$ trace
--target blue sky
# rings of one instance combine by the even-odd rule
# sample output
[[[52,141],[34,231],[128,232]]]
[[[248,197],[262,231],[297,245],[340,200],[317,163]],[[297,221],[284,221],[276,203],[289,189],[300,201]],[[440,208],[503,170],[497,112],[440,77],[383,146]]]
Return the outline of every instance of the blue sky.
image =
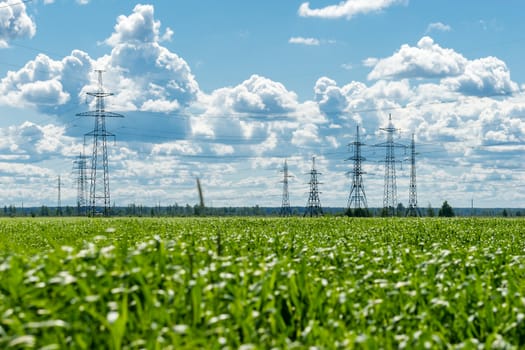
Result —
[[[290,170],[290,200],[293,207],[306,204],[311,157],[316,155],[318,170],[322,172],[321,202],[324,206],[346,206],[350,185],[347,143],[353,142],[356,124],[362,127],[366,172],[364,184],[370,207],[382,206],[384,149],[372,147],[386,138],[378,129],[387,125],[389,113],[399,131],[395,141],[407,144],[414,132],[418,149],[418,198],[420,206],[440,206],[444,199],[456,207],[476,207],[523,207],[525,200],[523,155],[525,135],[525,70],[523,66],[524,23],[519,17],[525,7],[520,1],[454,1],[392,0],[246,1],[153,1],[140,3],[114,0],[36,0],[30,1],[0,0],[0,183],[0,205],[56,205],[56,177],[63,178],[62,204],[76,204],[76,175],[72,172],[73,162],[80,151],[90,152],[90,142],[83,146],[83,135],[93,129],[93,120],[74,116],[94,107],[85,94],[96,89],[95,69],[103,69],[105,88],[116,95],[107,100],[107,109],[126,115],[124,120],[108,120],[108,129],[117,135],[117,143],[109,145],[111,196],[115,204],[197,204],[195,177],[200,176],[208,206],[279,206],[281,199],[280,169],[287,158]],[[407,205],[409,166],[398,163],[398,201]],[[405,161],[406,153],[399,149],[398,160]]]

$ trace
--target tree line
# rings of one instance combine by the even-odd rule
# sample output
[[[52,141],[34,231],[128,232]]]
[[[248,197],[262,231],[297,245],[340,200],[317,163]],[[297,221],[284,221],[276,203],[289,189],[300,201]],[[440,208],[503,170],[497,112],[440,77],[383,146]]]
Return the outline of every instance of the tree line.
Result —
[[[130,204],[124,207],[113,206],[110,211],[110,216],[121,217],[182,217],[205,216],[279,216],[280,208],[261,207],[257,205],[250,207],[205,207],[201,205],[180,205],[176,204],[165,206],[146,206],[138,204]],[[494,209],[488,208],[482,209],[460,208],[454,210],[446,200],[439,209],[434,209],[429,205],[425,208],[418,208],[419,216],[428,217],[478,216],[522,217],[522,212],[518,209]],[[51,207],[43,205],[39,207],[18,207],[10,205],[0,209],[0,216],[7,217],[63,217],[86,216],[86,208],[70,206],[58,207]],[[328,208],[324,209],[325,215],[334,216],[371,217],[392,216],[391,212],[398,217],[407,216],[407,210],[401,202],[394,210],[385,210],[385,208],[356,209]],[[292,207],[292,216],[302,216],[304,212],[304,207]]]

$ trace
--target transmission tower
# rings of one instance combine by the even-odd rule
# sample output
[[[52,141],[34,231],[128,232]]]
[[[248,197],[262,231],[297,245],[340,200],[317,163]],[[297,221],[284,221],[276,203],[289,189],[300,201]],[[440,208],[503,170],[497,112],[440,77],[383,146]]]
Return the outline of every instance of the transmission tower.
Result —
[[[387,133],[387,140],[386,142],[374,145],[377,147],[385,147],[386,150],[385,159],[384,196],[383,201],[383,215],[388,216],[393,216],[396,214],[397,198],[396,176],[395,165],[395,148],[405,148],[405,146],[394,142],[394,134],[397,130],[393,125],[391,115],[389,115],[389,125],[385,128],[379,128]]]
[[[411,147],[410,145],[411,151],[411,172],[409,190],[409,199],[407,211],[406,216],[411,216],[420,217],[421,215],[420,211],[417,204],[417,198],[416,175],[416,164],[415,159],[416,155],[415,146],[415,141],[414,134],[412,134]]]
[[[88,205],[89,209],[89,215],[94,216],[98,214],[109,216],[111,203],[110,200],[109,174],[108,167],[107,142],[107,138],[111,137],[115,138],[115,135],[106,130],[106,117],[123,117],[123,115],[111,112],[105,111],[105,98],[114,94],[103,90],[102,74],[103,70],[97,70],[98,76],[98,92],[88,92],[87,94],[96,99],[96,110],[77,114],[77,116],[95,117],[95,125],[93,131],[84,135],[91,136],[93,140],[93,144],[91,164],[90,192]]]
[[[86,210],[87,202],[86,192],[87,188],[87,156],[81,153],[74,162],[74,169],[77,173],[77,212],[78,216],[87,214]]]
[[[312,159],[312,168],[310,172],[310,183],[309,181],[310,189],[309,196],[304,216],[309,216],[311,217],[316,216],[323,215],[323,212],[321,206],[319,195],[318,185],[320,184],[318,181],[318,175],[321,175],[315,168],[315,156]]]
[[[281,182],[283,183],[283,187],[282,204],[279,215],[282,216],[291,216],[291,211],[289,199],[288,184],[288,180],[291,176],[288,174],[288,170],[287,161],[285,160],[282,172],[283,172],[283,179]]]
[[[347,208],[350,210],[353,209],[356,211],[367,210],[367,201],[363,183],[362,175],[366,173],[362,169],[362,163],[365,159],[361,154],[361,147],[365,145],[364,143],[360,142],[359,131],[359,126],[357,126],[356,131],[356,140],[348,145],[353,147],[353,156],[347,159],[353,161],[352,181],[352,185],[350,191]]]
[[[60,175],[58,175],[57,184],[58,189],[57,204],[57,213],[56,211],[57,216],[61,216],[62,215],[61,202],[61,179]]]

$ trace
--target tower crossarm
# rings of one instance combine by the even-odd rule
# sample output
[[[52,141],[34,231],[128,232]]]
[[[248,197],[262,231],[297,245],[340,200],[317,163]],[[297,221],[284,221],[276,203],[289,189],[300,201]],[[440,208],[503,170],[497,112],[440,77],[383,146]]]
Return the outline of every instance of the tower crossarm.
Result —
[[[77,113],[76,116],[83,117],[107,117],[124,118],[124,115],[117,113],[105,111],[89,111],[87,112]]]
[[[393,143],[384,142],[383,143],[379,143],[372,145],[375,147],[388,147],[401,148],[405,149],[409,148],[407,145],[399,143],[391,142]]]

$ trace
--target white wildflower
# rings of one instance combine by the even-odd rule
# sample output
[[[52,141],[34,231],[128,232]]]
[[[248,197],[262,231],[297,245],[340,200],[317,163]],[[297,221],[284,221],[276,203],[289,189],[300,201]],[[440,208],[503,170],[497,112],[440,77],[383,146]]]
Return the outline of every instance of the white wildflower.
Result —
[[[186,334],[188,330],[189,326],[184,324],[178,324],[174,326],[173,325],[173,330],[175,333],[182,334]]]
[[[34,336],[30,335],[25,335],[14,338],[8,345],[10,347],[14,347],[20,345],[24,345],[27,347],[34,347],[35,345],[36,339]]]
[[[110,324],[112,324],[118,319],[119,315],[119,313],[115,311],[110,311],[107,315],[107,319]]]

